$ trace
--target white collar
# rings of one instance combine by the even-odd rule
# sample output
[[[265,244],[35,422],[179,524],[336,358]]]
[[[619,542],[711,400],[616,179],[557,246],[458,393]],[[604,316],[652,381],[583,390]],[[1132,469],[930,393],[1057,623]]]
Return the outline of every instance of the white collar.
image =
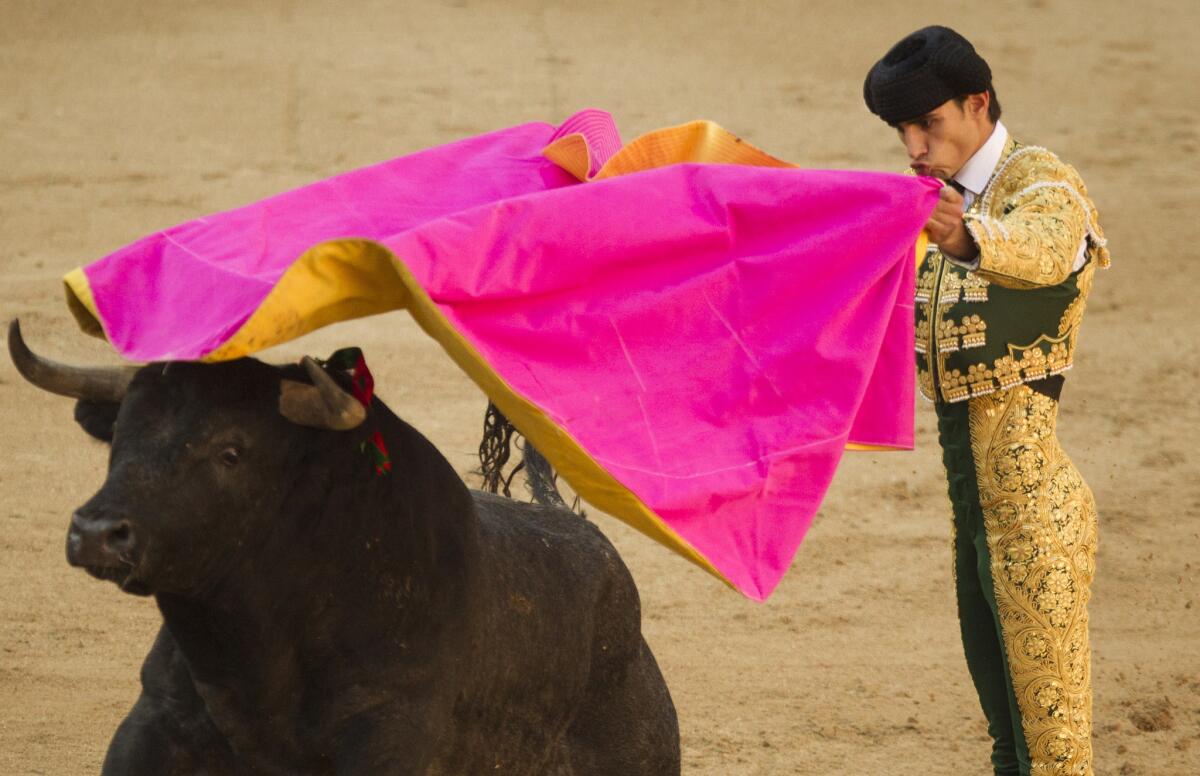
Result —
[[[1008,133],[1002,122],[997,121],[992,133],[988,139],[952,178],[966,189],[977,196],[982,193],[998,164],[1008,139]]]

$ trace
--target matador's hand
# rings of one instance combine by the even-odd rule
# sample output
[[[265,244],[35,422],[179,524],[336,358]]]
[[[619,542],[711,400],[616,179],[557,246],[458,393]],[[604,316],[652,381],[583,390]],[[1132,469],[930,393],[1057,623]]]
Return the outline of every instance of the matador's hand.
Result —
[[[963,222],[964,199],[960,193],[947,184],[940,191],[940,198],[925,226],[930,238],[943,252],[959,259],[970,260],[977,255],[978,249]]]

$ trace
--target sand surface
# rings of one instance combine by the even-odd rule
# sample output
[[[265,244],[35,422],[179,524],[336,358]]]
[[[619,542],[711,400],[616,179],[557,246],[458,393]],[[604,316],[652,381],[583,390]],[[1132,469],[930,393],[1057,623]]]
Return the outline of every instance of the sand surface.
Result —
[[[973,39],[993,66],[1008,128],[1022,140],[1048,146],[1080,168],[1100,208],[1116,263],[1096,284],[1062,411],[1061,438],[1094,490],[1101,509],[1101,544],[1092,608],[1097,773],[1164,776],[1200,773],[1200,483],[1195,448],[1200,429],[1195,218],[1200,201],[1199,6],[1191,2],[1093,0],[920,4],[849,2],[394,2],[49,2],[0,0],[0,318],[21,317],[30,342],[55,358],[112,363],[105,343],[79,335],[62,302],[59,276],[157,228],[385,158],[530,119],[557,121],[587,105],[613,111],[627,139],[649,129],[699,117],[712,118],[773,154],[813,167],[896,169],[904,163],[896,137],[861,106],[861,78],[870,64],[899,36],[924,23],[947,22]],[[952,776],[986,773],[987,737],[961,654],[950,575],[949,515],[930,410],[920,407],[916,453],[849,456],[789,575],[767,605],[755,605],[613,519],[596,518],[624,555],[642,590],[647,634],[672,688],[681,718],[686,775],[865,774]],[[62,548],[69,514],[102,482],[106,452],[71,423],[71,402],[39,393],[21,381],[5,358],[0,366],[0,774],[97,773],[109,737],[137,694],[137,669],[159,621],[152,601],[129,597],[66,566]],[[383,397],[430,436],[463,474],[473,467],[484,398],[402,313],[332,327],[266,355],[279,361],[353,342],[366,347]]]

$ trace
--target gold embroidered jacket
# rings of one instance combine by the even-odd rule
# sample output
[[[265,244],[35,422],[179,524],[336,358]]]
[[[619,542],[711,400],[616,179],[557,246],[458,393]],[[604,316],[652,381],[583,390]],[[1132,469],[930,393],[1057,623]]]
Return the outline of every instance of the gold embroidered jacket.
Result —
[[[1077,172],[1044,148],[1020,145],[1010,138],[990,181],[963,218],[979,249],[979,266],[973,272],[947,260],[936,248],[931,248],[919,266],[915,309],[918,382],[926,399],[955,403],[1057,374],[1070,368],[1084,308],[1096,267],[1107,267],[1110,261],[1097,213]],[[1087,262],[1077,272],[1072,269],[1085,238]]]

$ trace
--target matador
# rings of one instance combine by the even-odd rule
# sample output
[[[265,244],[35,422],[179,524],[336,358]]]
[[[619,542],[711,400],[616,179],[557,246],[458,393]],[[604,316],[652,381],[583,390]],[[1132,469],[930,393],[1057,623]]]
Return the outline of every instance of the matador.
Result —
[[[941,197],[926,226],[932,246],[918,265],[915,312],[917,376],[921,392],[934,403],[953,513],[953,568],[964,651],[993,742],[992,763],[996,775],[1092,774],[1092,701],[1087,606],[1095,565],[1097,521],[1094,497],[1056,438],[1056,420],[1065,371],[1071,367],[1084,308],[1097,267],[1108,267],[1109,255],[1093,202],[1075,169],[1044,148],[1016,142],[1004,127],[989,65],[963,36],[946,27],[919,29],[896,44],[870,70],[863,85],[867,108],[896,130],[907,151],[912,172],[944,179]]]

